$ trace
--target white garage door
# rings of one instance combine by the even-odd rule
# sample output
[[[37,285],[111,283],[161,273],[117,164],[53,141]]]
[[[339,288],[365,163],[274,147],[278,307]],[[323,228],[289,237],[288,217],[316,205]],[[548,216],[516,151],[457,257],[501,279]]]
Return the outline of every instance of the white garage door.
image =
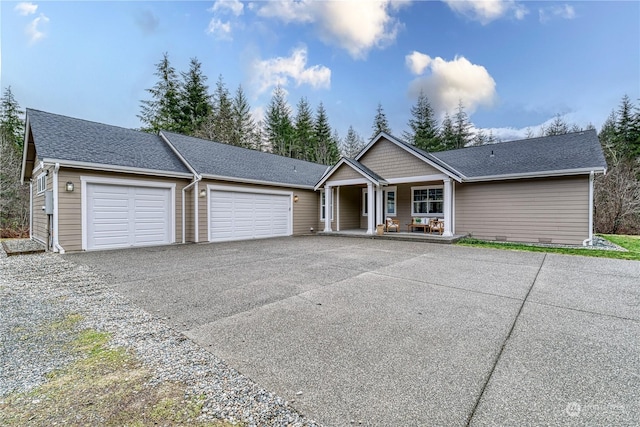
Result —
[[[86,189],[87,204],[86,211],[87,222],[86,226],[87,240],[86,249],[103,249],[168,244],[173,241],[171,234],[171,189],[165,188],[88,183]]]
[[[270,194],[217,190],[210,190],[209,213],[210,217],[209,240],[214,242],[283,236],[291,235],[291,196],[287,194]]]

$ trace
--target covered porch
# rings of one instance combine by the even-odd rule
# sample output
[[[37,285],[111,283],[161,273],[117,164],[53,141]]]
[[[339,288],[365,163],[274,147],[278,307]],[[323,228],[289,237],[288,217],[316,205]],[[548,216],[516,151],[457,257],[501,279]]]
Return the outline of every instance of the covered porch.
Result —
[[[423,225],[432,220],[438,220],[442,225],[442,233],[430,234],[434,238],[453,238],[455,233],[454,209],[455,185],[451,177],[444,174],[435,174],[420,176],[397,177],[386,179],[378,175],[358,162],[348,159],[341,159],[342,167],[318,185],[321,192],[321,220],[323,233],[344,232],[351,234],[365,234],[371,236],[376,233],[376,227],[381,224],[386,224],[387,220],[393,220],[397,225],[393,232],[405,236],[423,235],[425,230],[421,227],[411,227],[416,224]]]

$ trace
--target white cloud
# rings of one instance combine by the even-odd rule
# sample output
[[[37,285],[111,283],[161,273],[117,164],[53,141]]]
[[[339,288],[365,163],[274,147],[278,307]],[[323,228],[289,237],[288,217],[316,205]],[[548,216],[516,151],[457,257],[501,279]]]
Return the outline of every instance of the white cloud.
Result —
[[[424,63],[428,64],[422,71],[429,70],[428,74],[417,78],[410,83],[409,91],[411,95],[417,97],[421,90],[428,96],[430,102],[437,113],[453,112],[458,105],[459,101],[462,101],[468,114],[472,113],[481,105],[491,106],[496,96],[496,83],[484,66],[473,64],[463,56],[455,57],[452,61],[447,61],[439,57],[434,58],[414,52],[410,55],[419,56]],[[414,64],[406,64],[411,68]]]
[[[22,2],[17,4],[14,8],[14,10],[18,12],[20,15],[25,16],[30,15],[36,13],[38,7],[39,6],[30,2]]]
[[[424,72],[424,70],[428,67],[432,60],[428,55],[421,53],[417,51],[413,51],[410,55],[406,55],[405,60],[407,67],[411,70],[413,74],[420,75]]]
[[[567,4],[561,6],[557,5],[539,9],[539,19],[541,23],[547,22],[554,18],[563,19],[568,19],[566,20],[574,19],[576,15],[574,7]]]
[[[316,30],[321,40],[328,44],[335,45],[346,50],[353,58],[360,59],[365,58],[368,52],[374,48],[383,48],[395,41],[397,34],[403,25],[391,14],[409,2],[394,0],[364,1],[360,0],[348,1],[279,0],[267,2],[258,9],[258,15],[265,17],[279,19],[286,23],[314,24]]]
[[[479,22],[484,25],[510,14],[514,17],[519,20],[523,19],[528,12],[527,8],[523,5],[518,3],[514,0],[442,0],[455,12],[468,18]]]
[[[307,61],[307,51],[306,47],[301,47],[294,50],[290,57],[280,57],[264,60],[258,60],[254,61],[252,68],[253,79],[257,87],[257,93],[263,93],[271,87],[279,85],[283,87],[287,86],[291,80],[297,87],[304,84],[309,85],[313,88],[329,88],[331,79],[331,70],[325,66],[317,65],[306,67]]]
[[[47,35],[41,30],[41,26],[42,26],[49,22],[49,18],[44,15],[45,14],[40,14],[40,16],[34,19],[31,23],[26,26],[25,31],[28,37],[31,44],[35,43],[44,38]]]
[[[230,21],[224,22],[217,18],[212,18],[210,21],[206,31],[206,33],[212,35],[218,39],[223,40],[231,40],[232,38],[231,32],[232,33],[231,25]]]
[[[238,0],[216,0],[213,6],[208,10],[211,12],[229,12],[236,16],[240,16],[243,12],[244,4]]]

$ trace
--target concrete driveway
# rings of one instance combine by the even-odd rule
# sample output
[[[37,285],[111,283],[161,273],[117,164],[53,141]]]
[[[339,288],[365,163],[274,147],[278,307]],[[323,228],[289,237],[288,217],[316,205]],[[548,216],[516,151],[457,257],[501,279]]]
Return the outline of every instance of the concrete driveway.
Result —
[[[416,425],[481,426],[506,425],[638,425],[640,415],[640,262],[482,249],[420,243],[329,237],[301,237],[218,244],[188,245],[65,255],[68,259],[108,274],[117,290],[148,311],[161,316],[185,334],[267,389],[277,392],[302,413],[324,425],[337,426],[356,424],[382,426]]]

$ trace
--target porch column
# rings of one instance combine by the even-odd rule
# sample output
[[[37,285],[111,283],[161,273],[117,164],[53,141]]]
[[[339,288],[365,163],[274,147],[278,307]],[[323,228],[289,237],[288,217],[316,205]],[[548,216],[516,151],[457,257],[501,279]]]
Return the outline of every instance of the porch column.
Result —
[[[367,184],[367,209],[368,215],[367,220],[368,226],[366,234],[374,234],[375,224],[374,199],[374,194],[373,183],[369,182]]]
[[[452,208],[453,204],[452,195],[452,183],[451,178],[443,178],[444,186],[444,226],[444,230],[443,235],[448,237],[453,236],[452,229]]]
[[[325,225],[324,232],[332,232],[331,226],[332,202],[331,198],[332,194],[332,186],[325,186],[325,192],[324,190],[325,198]]]
[[[376,198],[375,202],[376,206],[376,214],[375,225],[384,223],[383,210],[383,190],[382,186],[378,185],[377,187],[376,185]]]

